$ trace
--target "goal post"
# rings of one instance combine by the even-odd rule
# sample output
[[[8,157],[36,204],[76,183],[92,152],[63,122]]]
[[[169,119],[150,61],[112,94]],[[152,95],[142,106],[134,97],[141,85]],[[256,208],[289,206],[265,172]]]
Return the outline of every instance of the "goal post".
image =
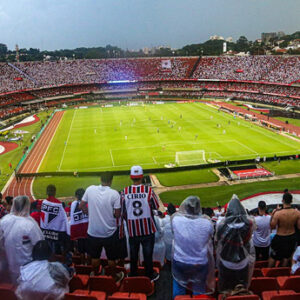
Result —
[[[205,150],[193,150],[191,151],[184,151],[176,152],[175,157],[175,163],[179,166],[197,165],[202,164],[206,164],[205,154]]]

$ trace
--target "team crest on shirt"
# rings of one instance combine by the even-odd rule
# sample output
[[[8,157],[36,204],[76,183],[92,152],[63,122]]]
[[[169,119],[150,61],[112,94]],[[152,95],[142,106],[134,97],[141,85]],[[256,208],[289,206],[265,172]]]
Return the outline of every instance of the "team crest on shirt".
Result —
[[[42,209],[41,216],[42,219],[44,223],[45,221],[45,216],[48,215],[48,219],[47,222],[49,223],[53,221],[59,214],[60,210],[60,207],[56,206],[51,206],[43,203],[42,206],[41,211]]]

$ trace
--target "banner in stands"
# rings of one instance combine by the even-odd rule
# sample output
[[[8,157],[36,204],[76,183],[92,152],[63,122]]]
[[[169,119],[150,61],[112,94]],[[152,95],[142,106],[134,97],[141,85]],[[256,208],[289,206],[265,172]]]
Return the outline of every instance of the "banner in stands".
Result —
[[[169,60],[162,60],[161,63],[162,69],[165,71],[171,71],[172,66],[171,64],[171,60],[167,59]]]

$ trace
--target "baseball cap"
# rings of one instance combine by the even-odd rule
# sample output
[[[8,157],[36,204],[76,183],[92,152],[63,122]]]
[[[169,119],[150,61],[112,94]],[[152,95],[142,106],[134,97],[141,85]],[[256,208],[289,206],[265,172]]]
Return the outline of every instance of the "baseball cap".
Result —
[[[143,170],[141,166],[132,166],[131,168],[130,175],[131,179],[143,178]]]

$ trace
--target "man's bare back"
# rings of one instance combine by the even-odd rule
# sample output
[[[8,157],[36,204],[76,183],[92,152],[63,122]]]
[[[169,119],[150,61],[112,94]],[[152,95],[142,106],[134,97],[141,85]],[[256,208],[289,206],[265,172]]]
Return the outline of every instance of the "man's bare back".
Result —
[[[276,228],[277,225],[277,235],[284,236],[286,236],[291,235],[295,233],[295,226],[298,226],[299,230],[300,228],[300,212],[296,209],[290,208],[292,207],[288,207],[276,211],[273,216],[271,222],[271,228]]]

